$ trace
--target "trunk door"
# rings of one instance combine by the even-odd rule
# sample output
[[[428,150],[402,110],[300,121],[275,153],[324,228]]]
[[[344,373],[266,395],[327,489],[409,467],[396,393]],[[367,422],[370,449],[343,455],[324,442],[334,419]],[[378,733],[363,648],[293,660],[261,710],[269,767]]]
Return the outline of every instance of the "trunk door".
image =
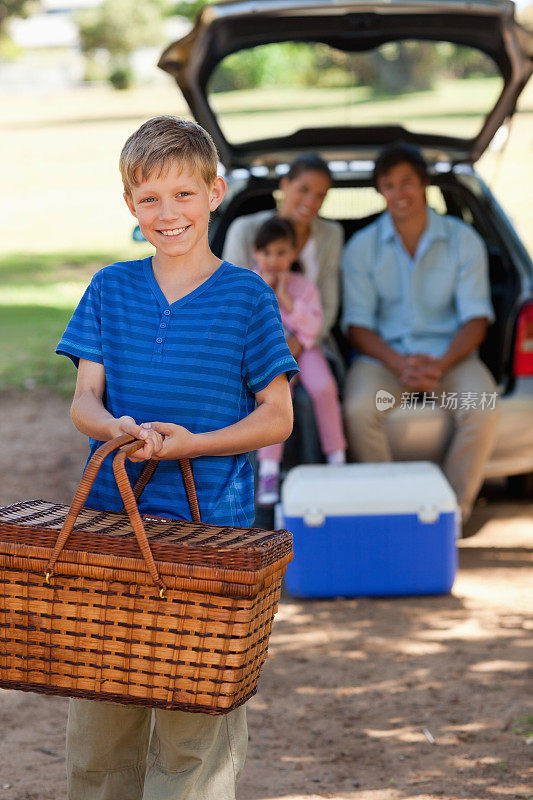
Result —
[[[514,20],[514,4],[507,0],[332,0],[239,0],[205,7],[188,35],[166,48],[158,65],[174,76],[197,121],[212,134],[225,168],[268,169],[310,149],[330,160],[372,160],[381,147],[399,139],[418,145],[430,162],[476,162],[515,108],[517,99],[533,70],[533,37]],[[464,76],[459,80],[450,80],[451,74]],[[437,64],[442,73],[433,73]]]

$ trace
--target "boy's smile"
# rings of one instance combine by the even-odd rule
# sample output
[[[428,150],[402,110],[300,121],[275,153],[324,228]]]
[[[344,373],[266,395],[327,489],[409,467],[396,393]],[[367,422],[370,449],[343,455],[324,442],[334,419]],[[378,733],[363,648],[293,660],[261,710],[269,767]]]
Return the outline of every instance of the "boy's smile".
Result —
[[[188,229],[188,226],[183,226],[185,227],[178,228],[171,230],[162,230],[160,231],[164,236],[169,237],[174,237],[178,236],[186,230]]]

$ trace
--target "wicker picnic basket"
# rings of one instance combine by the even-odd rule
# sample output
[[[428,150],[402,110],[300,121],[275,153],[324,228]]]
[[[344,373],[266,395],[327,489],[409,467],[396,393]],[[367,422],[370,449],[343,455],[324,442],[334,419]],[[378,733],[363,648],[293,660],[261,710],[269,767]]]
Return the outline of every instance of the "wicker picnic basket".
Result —
[[[143,445],[126,434],[99,447],[90,461],[70,507],[37,500],[0,508],[0,687],[212,714],[225,713],[245,702],[256,690],[259,673],[267,653],[267,645],[280,594],[282,576],[292,556],[292,538],[289,532],[202,525],[189,461],[180,461],[193,522],[139,515],[136,501],[158,463],[150,461],[133,490],[126,475],[125,457]],[[117,449],[112,466],[127,513],[103,512],[82,508],[104,457]]]

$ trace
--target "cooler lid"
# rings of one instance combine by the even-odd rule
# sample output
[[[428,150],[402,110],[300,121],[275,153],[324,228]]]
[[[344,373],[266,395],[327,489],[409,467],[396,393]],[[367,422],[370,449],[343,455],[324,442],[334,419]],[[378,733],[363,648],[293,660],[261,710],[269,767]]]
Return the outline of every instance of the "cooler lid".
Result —
[[[394,463],[366,463],[341,465],[305,465],[296,467],[289,472],[283,484],[281,493],[284,517],[300,517],[313,518],[358,515],[398,515],[415,514],[429,522],[436,520],[439,514],[457,511],[458,507],[454,492],[439,467],[431,462],[398,462]]]

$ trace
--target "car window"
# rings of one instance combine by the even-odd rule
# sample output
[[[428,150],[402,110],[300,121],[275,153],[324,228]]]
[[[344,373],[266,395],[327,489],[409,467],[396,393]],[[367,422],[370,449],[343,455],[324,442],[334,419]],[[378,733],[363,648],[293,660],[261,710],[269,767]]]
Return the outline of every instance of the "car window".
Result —
[[[494,62],[485,54],[474,48],[437,41],[402,40],[387,43],[369,52],[346,52],[318,42],[287,42],[262,45],[230,54],[217,65],[208,83],[208,98],[226,138],[233,143],[290,135],[303,128],[352,126],[401,125],[410,131],[473,139],[480,130],[486,114],[492,109],[502,90],[503,80]]]
[[[321,216],[331,219],[342,220],[359,219],[380,213],[385,209],[385,203],[381,195],[373,187],[333,187],[329,191],[320,212]],[[447,212],[446,204],[441,190],[438,186],[430,185],[427,191],[428,204],[438,212],[443,214]]]

